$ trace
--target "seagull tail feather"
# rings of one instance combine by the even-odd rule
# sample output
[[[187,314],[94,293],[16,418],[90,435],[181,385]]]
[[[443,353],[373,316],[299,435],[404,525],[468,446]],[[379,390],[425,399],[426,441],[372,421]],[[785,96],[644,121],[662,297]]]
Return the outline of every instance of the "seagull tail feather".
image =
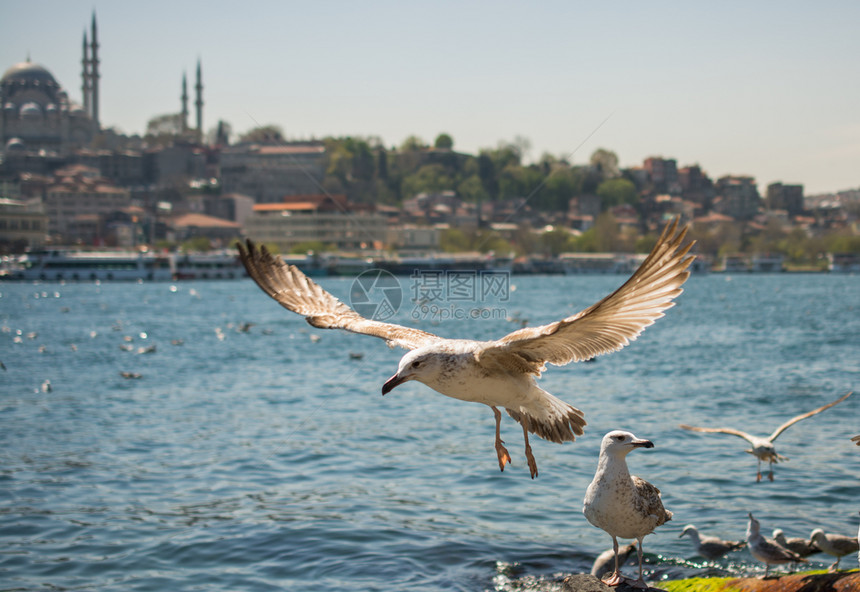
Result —
[[[587,423],[582,411],[551,395],[546,394],[551,397],[549,408],[539,415],[531,412],[525,408],[514,409],[506,408],[507,413],[515,420],[526,428],[530,433],[535,434],[541,438],[556,443],[562,443],[568,441],[574,441],[576,437],[584,435],[584,427]]]

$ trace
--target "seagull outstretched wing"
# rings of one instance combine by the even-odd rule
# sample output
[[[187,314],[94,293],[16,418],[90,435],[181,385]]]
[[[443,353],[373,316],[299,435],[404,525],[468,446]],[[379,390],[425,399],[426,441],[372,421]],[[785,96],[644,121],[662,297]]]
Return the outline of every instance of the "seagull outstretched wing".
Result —
[[[398,346],[410,350],[441,339],[437,336],[421,330],[365,318],[310,279],[296,267],[285,263],[280,257],[273,255],[263,246],[258,247],[249,239],[246,246],[238,245],[240,258],[249,274],[261,289],[287,309],[303,316],[311,326],[326,329],[341,329],[355,333],[369,335],[383,339],[391,346]]]
[[[809,417],[813,416],[841,402],[850,396],[854,392],[852,391],[828,404],[803,414],[801,414],[789,420],[780,426],[767,438],[772,442],[784,431],[795,423]]]
[[[536,374],[542,372],[545,363],[563,365],[573,361],[580,361],[621,349],[639,336],[644,329],[663,316],[663,312],[674,305],[673,301],[682,291],[681,286],[689,276],[688,267],[694,257],[687,254],[694,242],[683,243],[687,228],[677,232],[678,219],[668,225],[649,255],[633,275],[617,290],[597,303],[573,316],[546,325],[521,329],[488,344],[476,352],[479,360],[514,367]]]
[[[705,433],[720,433],[738,436],[746,440],[755,447],[754,436],[742,431],[730,428],[709,428],[692,426],[685,424],[680,424],[679,427],[687,430]]]

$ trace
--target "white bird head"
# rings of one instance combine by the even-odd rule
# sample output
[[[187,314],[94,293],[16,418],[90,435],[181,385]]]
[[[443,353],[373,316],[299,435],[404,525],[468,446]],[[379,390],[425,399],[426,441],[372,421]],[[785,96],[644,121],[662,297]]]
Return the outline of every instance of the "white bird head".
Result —
[[[759,535],[760,529],[760,524],[758,520],[754,518],[751,512],[748,514],[749,518],[749,522],[747,532],[747,537]]]
[[[402,383],[412,380],[416,380],[430,386],[443,370],[442,358],[438,352],[430,351],[426,348],[418,348],[409,352],[402,357],[397,372],[385,382],[382,388],[382,395],[386,394]]]
[[[772,531],[772,535],[773,539],[777,541],[778,543],[781,541],[785,541],[785,537],[784,532],[782,529],[777,528]]]
[[[631,451],[636,448],[642,447],[647,448],[653,448],[654,444],[648,440],[638,438],[632,433],[620,430],[615,430],[606,434],[603,438],[601,445],[601,455],[609,455],[619,457],[624,457]]]
[[[814,529],[810,535],[810,543],[814,543],[820,540],[826,540],[825,532],[821,529]]]
[[[679,537],[680,538],[689,533],[692,538],[697,539],[699,534],[697,528],[691,524],[687,524],[683,529]]]

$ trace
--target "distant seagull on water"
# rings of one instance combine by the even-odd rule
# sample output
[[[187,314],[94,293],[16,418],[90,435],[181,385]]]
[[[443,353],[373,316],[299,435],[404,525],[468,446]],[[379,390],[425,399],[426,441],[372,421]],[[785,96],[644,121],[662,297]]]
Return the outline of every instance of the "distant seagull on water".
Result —
[[[822,552],[814,543],[811,543],[805,539],[798,537],[786,537],[782,529],[774,529],[772,533],[774,541],[781,546],[790,550],[796,553],[802,557],[805,557]]]
[[[595,560],[591,569],[590,574],[600,579],[606,574],[614,571],[613,564],[616,559],[616,550],[611,548],[602,552]],[[619,566],[623,566],[627,561],[631,554],[635,552],[637,547],[635,543],[631,543],[620,548],[617,553]]]
[[[747,544],[742,541],[730,541],[721,539],[715,536],[702,535],[694,525],[688,524],[683,529],[678,538],[688,535],[696,548],[697,555],[706,559],[713,560],[719,559],[731,551],[743,548]]]
[[[762,460],[769,462],[769,480],[773,481],[774,477],[772,465],[790,459],[776,453],[773,443],[780,434],[797,422],[815,415],[843,401],[853,393],[849,392],[835,401],[806,413],[794,417],[777,428],[770,436],[762,437],[754,436],[742,431],[730,428],[717,428],[695,427],[681,423],[680,427],[687,430],[705,433],[720,433],[738,436],[746,440],[751,444],[752,448],[745,451],[757,457],[758,461],[757,481],[761,481],[762,476],[761,469]]]
[[[836,562],[829,567],[829,571],[836,571],[842,557],[860,550],[860,542],[853,537],[837,534],[826,533],[820,529],[816,529],[811,532],[809,544],[814,544],[825,553],[830,555],[836,557]]]
[[[764,577],[768,577],[770,564],[782,564],[791,563],[806,562],[808,561],[796,553],[777,544],[774,540],[766,538],[760,534],[760,522],[749,512],[749,521],[747,533],[747,540],[749,549],[754,558],[765,563],[766,569]]]
[[[519,329],[493,342],[443,338],[421,330],[365,318],[323,289],[300,271],[249,240],[246,247],[239,245],[240,257],[249,275],[261,289],[287,309],[304,316],[311,326],[326,329],[342,329],[383,339],[390,345],[411,350],[401,358],[397,372],[381,387],[383,396],[405,381],[416,380],[443,394],[456,399],[487,404],[493,411],[496,423],[495,448],[501,470],[512,460],[500,437],[501,407],[522,426],[525,443],[525,452],[532,479],[539,473],[528,440],[529,432],[556,443],[571,441],[581,434],[586,423],[583,412],[539,388],[536,381],[548,363],[561,365],[616,351],[627,345],[671,307],[689,273],[687,269],[693,257],[687,255],[693,242],[683,243],[687,228],[678,231],[678,219],[666,227],[649,255],[633,275],[616,291],[580,313],[546,325]]]
[[[646,587],[642,571],[642,539],[656,528],[672,518],[672,513],[663,507],[659,489],[641,478],[630,475],[626,461],[626,454],[637,448],[653,448],[654,444],[648,440],[638,438],[630,432],[615,430],[606,434],[602,440],[596,473],[586,492],[583,504],[583,513],[589,523],[607,532],[612,538],[616,559],[613,574],[603,582],[612,587],[627,583],[636,587]],[[623,577],[620,572],[618,538],[638,540],[639,577],[636,581]]]

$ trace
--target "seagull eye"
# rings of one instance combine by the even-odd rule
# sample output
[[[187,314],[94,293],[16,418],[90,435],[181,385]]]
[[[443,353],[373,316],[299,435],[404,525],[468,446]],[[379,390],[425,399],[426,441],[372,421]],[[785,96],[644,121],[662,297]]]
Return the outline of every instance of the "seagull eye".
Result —
[[[420,366],[421,362],[417,360],[413,362],[411,366],[413,367],[411,368],[417,368]]]

